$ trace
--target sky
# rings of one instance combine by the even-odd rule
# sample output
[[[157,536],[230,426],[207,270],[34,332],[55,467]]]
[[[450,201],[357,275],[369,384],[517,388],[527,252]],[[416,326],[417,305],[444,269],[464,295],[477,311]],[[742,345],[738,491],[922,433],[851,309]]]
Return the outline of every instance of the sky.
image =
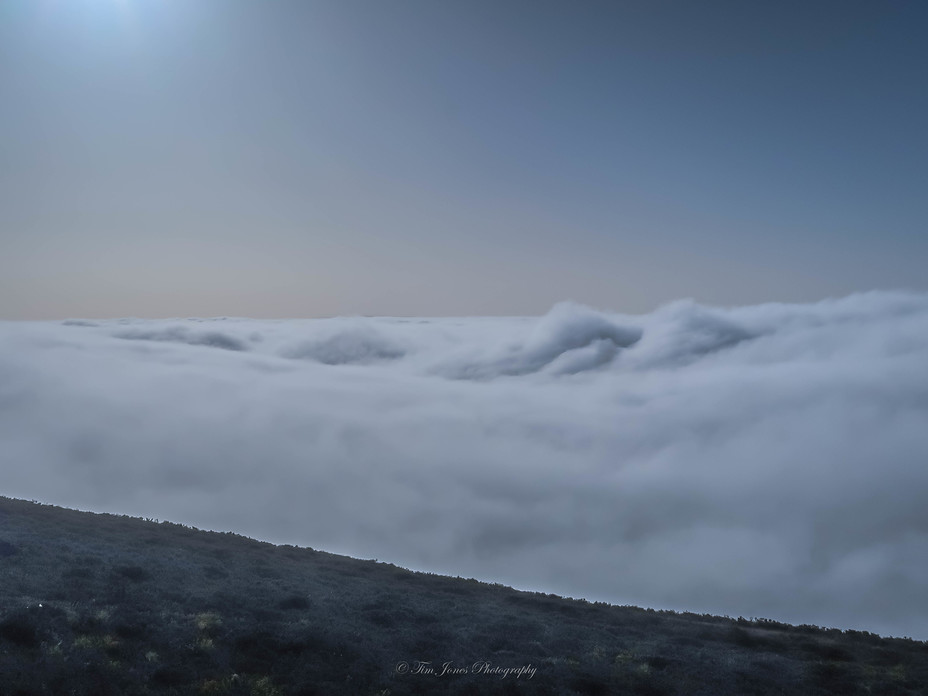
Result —
[[[0,494],[82,509],[166,520],[532,590],[621,604],[785,621],[928,639],[928,313],[928,293],[871,292],[807,304],[763,304],[727,309],[678,300],[646,314],[615,314],[562,302],[541,317],[256,319],[0,321]]]
[[[248,316],[252,317],[538,315],[564,299],[622,312],[646,312],[680,297],[725,307],[773,301],[804,302],[875,289],[926,290],[928,187],[928,41],[928,4],[919,1],[509,2],[134,0],[6,0],[0,14],[0,318]]]

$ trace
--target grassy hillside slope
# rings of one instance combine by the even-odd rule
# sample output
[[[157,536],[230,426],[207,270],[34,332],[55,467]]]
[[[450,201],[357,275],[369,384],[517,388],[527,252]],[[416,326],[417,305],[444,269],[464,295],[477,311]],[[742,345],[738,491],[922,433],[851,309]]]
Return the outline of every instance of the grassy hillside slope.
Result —
[[[411,572],[388,564],[358,560],[303,548],[270,545],[238,536],[120,516],[86,513],[0,497],[0,693],[14,695],[196,694],[200,695],[349,694],[618,694],[710,696],[729,694],[928,694],[928,643],[886,638],[867,633],[594,604],[466,580]]]

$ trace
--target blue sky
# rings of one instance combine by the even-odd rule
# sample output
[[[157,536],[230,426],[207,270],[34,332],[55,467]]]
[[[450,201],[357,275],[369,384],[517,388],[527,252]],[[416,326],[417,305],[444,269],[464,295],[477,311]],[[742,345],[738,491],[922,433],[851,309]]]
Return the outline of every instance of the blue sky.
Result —
[[[0,8],[0,318],[38,319],[74,316],[251,316],[537,314],[564,298],[625,312],[640,312],[682,296],[722,305],[811,300],[877,288],[926,289],[928,186],[928,43],[928,5],[920,2],[273,2],[263,3],[162,0],[13,0]]]

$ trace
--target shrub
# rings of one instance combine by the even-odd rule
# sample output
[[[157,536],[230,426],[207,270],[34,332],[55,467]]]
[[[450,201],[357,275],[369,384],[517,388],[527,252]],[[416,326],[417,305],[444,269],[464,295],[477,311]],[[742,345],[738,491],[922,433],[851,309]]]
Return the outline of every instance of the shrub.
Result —
[[[145,581],[151,579],[151,574],[143,568],[139,566],[121,566],[116,568],[114,572],[118,575],[136,583]]]
[[[311,605],[310,600],[304,596],[300,595],[293,595],[277,603],[279,609],[286,610],[303,610],[308,609]]]
[[[20,613],[15,615],[11,616],[0,622],[0,638],[10,642],[18,646],[28,648],[38,647],[40,640],[36,626],[32,618],[28,614]]]
[[[601,681],[589,678],[579,678],[574,681],[572,686],[575,691],[586,696],[604,696],[611,693],[610,687]]]

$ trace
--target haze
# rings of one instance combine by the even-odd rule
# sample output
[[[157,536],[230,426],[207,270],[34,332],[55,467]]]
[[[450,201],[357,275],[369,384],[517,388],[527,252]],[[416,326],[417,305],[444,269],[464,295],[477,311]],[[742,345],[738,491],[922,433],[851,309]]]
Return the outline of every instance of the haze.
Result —
[[[928,195],[927,5],[922,2],[446,2],[91,0],[8,0],[0,8],[0,317],[12,319],[133,316],[537,315],[564,298],[625,312],[647,311],[682,296],[722,305],[813,300],[873,289],[925,289]]]

